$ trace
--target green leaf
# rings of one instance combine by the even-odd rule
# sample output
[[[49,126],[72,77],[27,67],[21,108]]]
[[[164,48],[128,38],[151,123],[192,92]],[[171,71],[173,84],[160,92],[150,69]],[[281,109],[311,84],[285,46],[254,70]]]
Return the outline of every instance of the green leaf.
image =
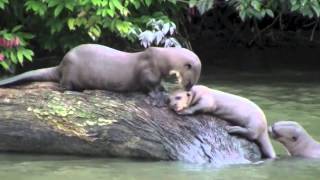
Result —
[[[63,4],[61,4],[57,6],[54,11],[54,17],[56,17],[60,14],[64,7]]]
[[[100,37],[101,33],[101,28],[100,30],[99,26],[95,26],[93,27],[92,27],[88,30],[96,37]]]
[[[95,6],[100,6],[101,4],[101,0],[91,0],[92,4]]]
[[[257,0],[255,0],[251,2],[251,5],[255,10],[260,11],[261,7],[260,1],[259,3]]]
[[[274,16],[274,14],[272,10],[268,9],[265,10],[267,15],[273,18]]]
[[[26,9],[27,11],[31,10],[36,14],[41,16],[45,16],[44,15],[47,10],[47,7],[45,3],[42,1],[33,0],[29,0],[25,2]]]
[[[3,36],[3,34],[5,34],[9,31],[5,29],[0,31],[0,35]]]
[[[131,0],[131,3],[134,5],[135,9],[139,9],[141,5],[140,1],[138,0]]]
[[[112,3],[118,10],[122,10],[124,8],[120,2],[119,0],[111,0]]]
[[[11,51],[10,54],[10,60],[15,64],[17,64],[17,58],[15,52]]]
[[[12,34],[6,33],[4,34],[3,35],[4,39],[9,40],[13,39],[14,37]]]
[[[176,5],[177,1],[178,0],[169,0],[169,2],[174,3],[172,4]]]
[[[8,0],[0,0],[0,9],[4,9],[5,8],[5,4],[8,4]]]
[[[25,39],[32,39],[36,36],[30,33],[18,32],[16,34],[21,37]]]
[[[20,47],[17,52],[17,56],[18,60],[21,65],[23,64],[23,55],[22,51],[23,51]]]
[[[290,1],[292,5],[295,5],[297,2],[297,0],[292,0]]]
[[[162,31],[165,36],[169,31],[170,29],[170,23],[165,23],[163,26],[161,31]]]
[[[52,7],[57,6],[60,2],[57,0],[49,0],[48,3],[48,7]]]
[[[23,55],[27,60],[32,61],[32,56],[34,56],[34,55],[33,51],[28,49],[25,49],[22,51]]]
[[[242,21],[245,21],[246,15],[247,14],[243,11],[240,11],[239,15]]]
[[[320,7],[316,8],[318,7],[312,6],[312,8],[318,18],[320,15]]]
[[[149,7],[151,5],[152,1],[153,0],[145,0],[146,5]]]
[[[296,4],[291,7],[291,11],[295,11],[299,9],[300,7],[300,5]]]
[[[5,61],[1,61],[0,64],[5,70],[9,70],[9,66]]]
[[[198,1],[196,5],[197,9],[198,9],[200,14],[202,15],[207,11],[213,7],[214,1],[212,0],[200,0],[202,1]]]
[[[114,17],[115,13],[115,11],[110,9],[106,9],[106,13],[111,17]]]
[[[193,7],[199,2],[196,0],[190,0],[189,3],[189,7]]]
[[[72,1],[71,3],[67,3],[65,6],[68,10],[72,12],[73,11],[75,6],[74,5],[73,3],[72,5]]]
[[[71,19],[68,19],[67,23],[70,30],[75,30],[75,19],[73,18],[69,18]]]
[[[301,5],[301,6],[305,6],[308,1],[311,1],[309,0],[302,0]]]
[[[19,25],[15,26],[12,30],[12,32],[15,32],[19,30],[23,27],[22,25]]]

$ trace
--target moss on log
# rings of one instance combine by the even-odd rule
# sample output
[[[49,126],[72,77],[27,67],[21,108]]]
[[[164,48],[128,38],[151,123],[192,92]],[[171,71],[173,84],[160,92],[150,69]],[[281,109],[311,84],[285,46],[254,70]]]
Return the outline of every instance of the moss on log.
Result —
[[[224,129],[226,122],[215,117],[207,115],[179,116],[165,107],[159,108],[149,105],[147,96],[139,93],[117,93],[105,91],[86,91],[82,92],[60,91],[58,85],[54,83],[33,83],[26,86],[21,86],[8,89],[0,89],[0,151],[7,152],[14,152],[83,155],[133,158],[155,160],[175,160],[197,163],[229,164],[242,163],[259,160],[261,156],[259,149],[256,144],[240,137],[229,135]]]

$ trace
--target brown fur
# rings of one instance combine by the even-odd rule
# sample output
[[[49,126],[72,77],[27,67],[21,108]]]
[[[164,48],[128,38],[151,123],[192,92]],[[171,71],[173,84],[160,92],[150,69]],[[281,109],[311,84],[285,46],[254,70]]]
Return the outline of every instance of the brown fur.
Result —
[[[169,98],[169,106],[179,114],[193,114],[196,112],[203,112],[210,113],[227,120],[234,124],[234,126],[227,126],[226,129],[229,133],[241,135],[251,140],[256,140],[260,146],[264,156],[268,158],[275,158],[275,153],[269,138],[267,130],[267,122],[264,114],[262,110],[255,104],[251,101],[245,98],[231,94],[208,88],[200,85],[197,85],[192,87],[191,91],[177,91],[171,94]]]
[[[284,145],[288,152],[291,156],[297,156],[309,158],[320,158],[320,143],[313,139],[305,130],[301,125],[296,122],[292,121],[280,121],[273,124],[273,125],[269,127],[269,133],[272,138],[278,141],[282,144]]]
[[[162,78],[169,75],[172,70],[178,72],[181,77],[181,83],[184,88],[190,88],[199,80],[201,69],[201,63],[198,57],[193,52],[183,48],[162,48],[152,47],[140,52],[130,53],[116,50],[105,46],[94,44],[83,44],[71,49],[64,57],[59,66],[32,71],[7,79],[0,81],[0,87],[2,87],[18,83],[30,81],[49,81],[60,82],[61,86],[68,90],[100,89],[104,90],[121,91],[154,91],[159,88]]]

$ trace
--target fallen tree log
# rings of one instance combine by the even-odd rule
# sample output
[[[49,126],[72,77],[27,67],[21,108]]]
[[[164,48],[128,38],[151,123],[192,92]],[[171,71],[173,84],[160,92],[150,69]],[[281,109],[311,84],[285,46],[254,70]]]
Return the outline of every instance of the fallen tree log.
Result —
[[[226,122],[215,117],[207,115],[179,116],[167,108],[159,108],[149,105],[147,96],[139,93],[116,93],[104,91],[65,92],[59,91],[58,85],[54,83],[31,83],[33,84],[7,89],[0,89],[0,152],[13,152],[59,154],[85,155],[115,157],[123,157],[156,160],[177,160],[198,163],[230,164],[237,163],[244,163],[258,160],[262,157],[256,144],[239,137],[229,135],[224,129]]]

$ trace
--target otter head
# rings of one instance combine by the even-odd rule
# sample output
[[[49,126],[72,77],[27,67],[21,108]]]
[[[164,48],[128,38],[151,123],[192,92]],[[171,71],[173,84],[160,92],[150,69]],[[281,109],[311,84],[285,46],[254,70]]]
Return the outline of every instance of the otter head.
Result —
[[[178,112],[184,110],[184,109],[189,107],[191,100],[191,92],[187,91],[176,91],[171,94],[170,93],[169,100],[169,107],[175,111]]]
[[[291,155],[295,155],[295,150],[299,149],[304,147],[298,147],[304,144],[303,142],[310,138],[308,134],[301,125],[296,122],[292,121],[279,121],[270,126],[268,130],[271,137],[284,145]]]
[[[174,74],[177,76],[178,82],[181,86],[182,85],[185,90],[190,90],[194,84],[195,85],[197,83],[200,77],[201,71],[201,62],[197,55],[191,51],[183,48],[173,48],[171,49],[175,49],[176,52],[172,55],[172,64],[171,62],[172,68],[169,74]]]

